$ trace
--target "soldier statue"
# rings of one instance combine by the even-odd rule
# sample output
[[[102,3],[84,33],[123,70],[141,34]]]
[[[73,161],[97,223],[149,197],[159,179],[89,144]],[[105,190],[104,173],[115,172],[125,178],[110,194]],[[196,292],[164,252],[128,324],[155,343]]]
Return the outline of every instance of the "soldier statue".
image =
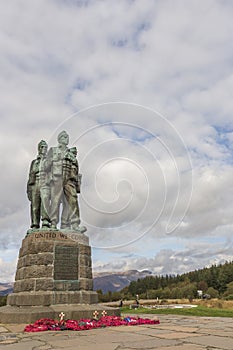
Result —
[[[51,228],[56,229],[59,221],[59,216],[60,206],[62,202],[63,198],[63,163],[64,157],[68,149],[67,144],[68,146],[69,140],[69,135],[65,132],[67,131],[63,131],[59,133],[57,139],[58,143],[58,147],[50,147],[48,154],[48,169],[51,174],[51,207],[50,212]]]
[[[48,145],[44,140],[41,140],[38,145],[38,154],[37,158],[32,161],[30,168],[29,174],[29,178],[27,184],[27,194],[29,199],[31,203],[31,229],[38,229],[40,226],[40,221],[42,221],[42,227],[46,228],[50,227],[49,206],[50,197],[49,182],[48,173],[46,170],[46,163],[47,159],[46,157]]]
[[[63,209],[61,217],[61,229],[68,229],[79,230],[80,228],[79,223],[80,225],[79,207],[77,197],[77,193],[80,193],[80,177],[78,163],[76,156],[77,156],[77,148],[73,147],[68,150],[67,151],[64,157],[63,164],[63,192],[64,190],[63,199]]]
[[[42,140],[38,146],[38,155],[36,159],[32,161],[27,188],[28,197],[31,202],[31,229],[40,229],[40,219],[42,222],[42,228],[47,228],[56,229],[61,215],[61,229],[83,232],[87,231],[85,226],[80,226],[80,217],[77,193],[80,193],[81,177],[79,173],[79,168],[77,158],[77,147],[68,148],[69,140],[69,136],[66,131],[61,131],[57,137],[58,145],[55,147],[51,147],[47,154],[47,143]],[[60,209],[62,205],[62,212],[60,216]]]

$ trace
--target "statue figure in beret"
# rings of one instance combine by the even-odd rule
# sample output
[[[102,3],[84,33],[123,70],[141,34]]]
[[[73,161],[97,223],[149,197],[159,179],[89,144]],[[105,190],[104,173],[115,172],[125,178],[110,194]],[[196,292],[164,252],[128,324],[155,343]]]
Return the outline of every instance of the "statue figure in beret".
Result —
[[[48,173],[46,169],[47,165],[47,158],[46,156],[48,147],[47,143],[43,140],[41,140],[38,145],[38,153],[37,158],[32,161],[31,163],[27,185],[27,192],[28,198],[31,203],[31,230],[40,228],[40,223],[42,220],[42,227],[46,228],[50,227],[49,206],[50,197],[49,178]]]

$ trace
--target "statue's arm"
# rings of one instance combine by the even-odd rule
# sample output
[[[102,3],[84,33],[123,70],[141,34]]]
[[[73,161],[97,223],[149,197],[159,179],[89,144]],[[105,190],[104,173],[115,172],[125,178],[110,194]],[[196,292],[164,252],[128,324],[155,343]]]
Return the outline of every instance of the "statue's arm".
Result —
[[[77,173],[79,174],[77,174],[76,189],[77,193],[80,193],[81,191],[81,184],[82,174]]]
[[[29,177],[27,183],[27,195],[29,200],[31,201],[32,197],[32,188],[35,183],[35,180],[36,174],[34,170],[34,166],[35,160],[33,160],[30,166],[29,175]]]

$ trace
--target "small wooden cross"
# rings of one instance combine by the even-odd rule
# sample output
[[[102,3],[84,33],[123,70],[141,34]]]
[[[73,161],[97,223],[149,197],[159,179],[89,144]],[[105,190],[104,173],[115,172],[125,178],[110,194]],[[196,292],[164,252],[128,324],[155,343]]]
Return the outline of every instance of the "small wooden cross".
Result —
[[[64,319],[65,314],[62,312],[59,314],[60,320],[61,323]]]
[[[93,316],[96,320],[97,319],[99,314],[97,310],[93,312]]]
[[[108,313],[104,310],[103,309],[102,315],[104,318],[107,314]]]

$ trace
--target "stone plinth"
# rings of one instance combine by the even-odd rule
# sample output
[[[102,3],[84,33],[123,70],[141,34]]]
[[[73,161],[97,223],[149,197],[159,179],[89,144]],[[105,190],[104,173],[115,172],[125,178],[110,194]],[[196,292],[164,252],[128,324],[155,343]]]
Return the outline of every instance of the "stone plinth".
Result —
[[[24,238],[20,249],[13,293],[8,296],[7,304],[13,306],[47,306],[59,304],[92,304],[98,302],[97,293],[92,291],[93,286],[91,256],[91,250],[88,237],[83,234],[74,232],[65,232],[48,230],[44,231],[40,230],[29,234]]]
[[[57,230],[39,230],[29,234],[24,238],[20,249],[13,293],[8,296],[6,306],[0,308],[0,320],[4,323],[30,323],[42,318],[48,318],[59,319],[59,312],[64,312],[67,319],[91,318],[96,310],[100,313],[105,309],[109,315],[119,315],[121,311],[117,308],[107,308],[98,304],[98,294],[93,290],[91,251],[88,237],[82,233],[72,232],[68,231],[64,232]]]

